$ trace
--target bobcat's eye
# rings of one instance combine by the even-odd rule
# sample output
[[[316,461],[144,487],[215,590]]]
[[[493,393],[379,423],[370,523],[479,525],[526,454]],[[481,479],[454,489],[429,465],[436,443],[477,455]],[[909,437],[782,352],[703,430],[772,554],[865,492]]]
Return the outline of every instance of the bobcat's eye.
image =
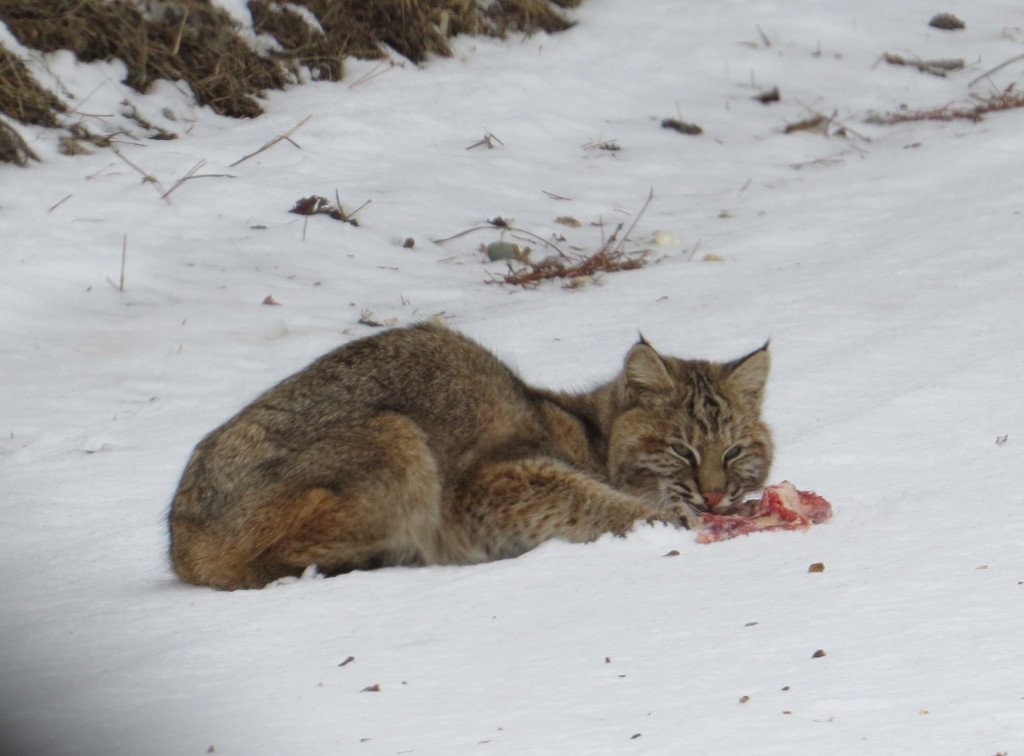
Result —
[[[697,455],[690,447],[684,444],[674,444],[670,447],[670,451],[676,456],[680,458],[692,467],[697,467]]]
[[[742,447],[735,445],[728,449],[723,456],[723,463],[727,465],[738,457],[742,452]]]

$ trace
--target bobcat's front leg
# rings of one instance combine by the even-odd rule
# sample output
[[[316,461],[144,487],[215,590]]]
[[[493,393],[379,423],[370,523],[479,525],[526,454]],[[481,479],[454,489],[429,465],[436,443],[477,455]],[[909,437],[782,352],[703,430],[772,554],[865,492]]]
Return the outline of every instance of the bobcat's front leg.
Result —
[[[449,513],[451,523],[459,532],[460,549],[478,552],[461,558],[454,554],[452,561],[480,561],[517,556],[550,539],[559,538],[573,542],[590,542],[607,533],[624,536],[640,522],[663,522],[682,528],[697,526],[699,520],[689,508],[675,505],[659,509],[639,498],[622,493],[601,482],[558,461],[546,458],[531,458],[485,465],[459,491]],[[449,543],[449,550],[456,546],[453,538]]]

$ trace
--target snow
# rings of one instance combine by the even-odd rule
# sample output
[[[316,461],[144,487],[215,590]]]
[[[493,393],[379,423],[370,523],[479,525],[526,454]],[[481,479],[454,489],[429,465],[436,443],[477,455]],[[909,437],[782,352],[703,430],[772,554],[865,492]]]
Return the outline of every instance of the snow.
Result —
[[[73,158],[57,156],[53,133],[23,129],[42,162],[28,169],[0,166],[0,302],[4,327],[0,368],[0,599],[0,734],[5,754],[583,754],[1011,754],[1024,752],[1024,551],[1024,396],[1022,141],[1019,110],[970,121],[868,125],[868,113],[934,108],[1020,83],[1021,61],[968,88],[971,79],[1023,51],[1024,14],[1004,2],[720,2],[711,6],[586,0],[570,32],[507,40],[457,39],[454,58],[385,69],[354,61],[343,84],[313,83],[270,95],[262,118],[232,122],[190,103],[183,85],[164,83],[144,97],[120,85],[120,64],[79,65],[68,55],[29,56],[36,74],[73,92],[96,130],[126,127],[123,99],[180,140],[125,140],[119,150],[156,183],[107,150]],[[779,444],[772,480],[788,479],[831,500],[835,518],[804,533],[768,533],[702,546],[688,533],[654,527],[584,546],[552,542],[515,560],[462,568],[391,569],[227,593],[177,583],[167,566],[165,511],[191,446],[260,391],[339,343],[375,331],[357,322],[363,312],[404,325],[439,313],[545,387],[585,387],[612,375],[639,331],[666,354],[731,359],[771,339],[774,364],[766,412]],[[563,233],[566,245],[594,251],[618,223],[631,224],[652,188],[655,196],[632,236],[659,260],[570,292],[552,283],[527,291],[483,283],[506,269],[477,250],[502,235],[492,229],[433,244],[499,215],[542,237]],[[337,193],[361,226],[287,213],[300,197]],[[881,54],[966,59],[969,67],[944,79],[879,61]],[[817,112],[848,126],[847,138],[782,129]],[[956,12],[968,27],[952,34],[926,25],[936,11]],[[698,138],[659,128],[666,116],[701,124]],[[238,165],[231,164],[313,115],[291,138]],[[750,97],[778,85],[783,101],[766,107]],[[650,246],[656,231],[678,235],[682,245]],[[202,160],[197,177],[162,195]],[[466,149],[490,132],[500,145]],[[553,223],[564,214],[581,220],[580,229]],[[583,148],[611,139],[622,151]]]

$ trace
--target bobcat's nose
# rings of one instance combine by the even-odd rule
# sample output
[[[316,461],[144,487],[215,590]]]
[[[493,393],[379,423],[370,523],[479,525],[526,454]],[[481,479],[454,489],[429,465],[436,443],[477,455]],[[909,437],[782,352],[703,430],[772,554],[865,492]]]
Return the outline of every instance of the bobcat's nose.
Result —
[[[708,491],[702,493],[703,498],[706,505],[710,510],[715,510],[721,502],[724,497],[724,491]]]

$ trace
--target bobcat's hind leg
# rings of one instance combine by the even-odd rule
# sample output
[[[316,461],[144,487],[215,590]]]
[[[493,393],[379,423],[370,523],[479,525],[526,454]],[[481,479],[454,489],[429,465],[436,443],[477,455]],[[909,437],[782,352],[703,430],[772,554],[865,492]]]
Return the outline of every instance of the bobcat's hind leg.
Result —
[[[643,500],[620,492],[556,460],[544,458],[531,458],[514,461],[489,464],[480,469],[470,484],[463,489],[453,505],[452,518],[457,521],[469,547],[477,550],[480,556],[465,561],[480,561],[518,556],[547,540],[558,538],[574,542],[590,542],[607,533],[624,536],[640,522],[665,522],[678,527],[690,527],[694,522],[688,509],[676,507],[658,509]]]
[[[383,413],[360,423],[349,423],[304,449],[286,454],[274,481],[257,478],[235,493],[228,506],[215,518],[203,518],[198,502],[211,493],[202,489],[217,484],[202,480],[178,493],[171,512],[172,560],[176,572],[186,581],[227,589],[260,587],[280,577],[300,574],[312,564],[327,574],[398,564],[422,564],[436,561],[437,534],[441,520],[441,486],[436,464],[421,430],[407,417],[393,413]]]

